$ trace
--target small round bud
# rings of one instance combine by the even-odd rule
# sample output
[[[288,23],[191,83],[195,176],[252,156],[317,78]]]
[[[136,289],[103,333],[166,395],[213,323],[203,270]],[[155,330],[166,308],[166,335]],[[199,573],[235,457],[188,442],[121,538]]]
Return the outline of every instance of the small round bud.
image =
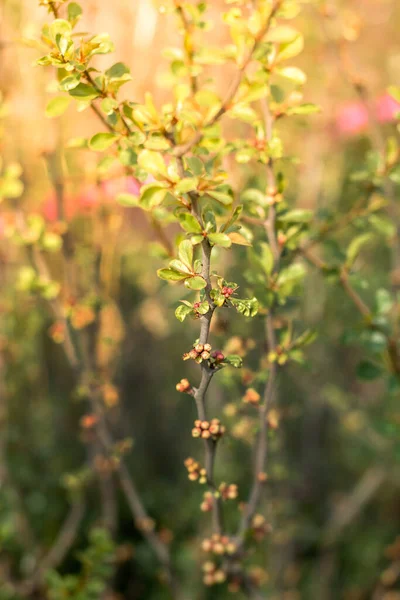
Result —
[[[223,583],[226,579],[226,574],[220,569],[218,570],[216,570],[214,574],[214,581],[217,583]]]
[[[212,347],[209,343],[205,343],[207,344],[204,344],[204,350],[208,352],[210,352],[212,348]]]
[[[224,544],[220,542],[216,542],[213,546],[213,552],[220,555],[224,554],[225,550],[225,548]]]
[[[195,350],[197,354],[201,354],[203,352],[204,348],[203,344],[196,344],[198,345],[194,346],[194,350]]]
[[[204,429],[209,429],[210,425],[211,424],[207,421],[202,421],[200,425],[201,428]]]
[[[203,572],[208,573],[213,572],[215,569],[215,563],[214,563],[211,561],[205,561],[207,562],[203,563],[202,568]]]
[[[201,358],[204,360],[208,360],[210,357],[210,353],[207,351],[203,351],[201,354]]]
[[[201,437],[204,439],[209,439],[211,436],[211,432],[208,430],[203,430],[201,434]]]
[[[192,437],[196,438],[200,437],[202,432],[201,431],[201,430],[197,428],[193,428],[192,431]]]

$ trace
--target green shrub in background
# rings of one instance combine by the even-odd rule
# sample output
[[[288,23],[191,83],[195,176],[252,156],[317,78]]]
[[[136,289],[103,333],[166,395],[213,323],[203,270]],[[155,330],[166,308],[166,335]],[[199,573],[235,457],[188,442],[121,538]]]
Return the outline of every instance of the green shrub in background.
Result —
[[[68,146],[100,153],[99,171],[104,177],[118,162],[137,185],[137,193],[120,192],[114,200],[126,209],[142,208],[163,245],[157,247],[158,277],[174,286],[158,288],[159,305],[175,303],[175,315],[186,333],[176,333],[143,357],[143,332],[128,327],[138,364],[147,364],[143,382],[173,365],[177,373],[176,390],[189,396],[183,410],[168,421],[175,430],[160,452],[174,452],[169,445],[186,447],[191,430],[195,442],[185,464],[192,488],[175,487],[168,478],[161,484],[147,472],[134,479],[131,432],[124,425],[124,413],[135,416],[142,389],[135,390],[133,406],[120,405],[121,390],[128,399],[131,356],[123,320],[140,295],[140,277],[152,277],[154,260],[134,257],[143,263],[130,269],[119,257],[120,294],[114,293],[104,275],[107,252],[104,237],[112,231],[115,207],[105,207],[99,217],[86,225],[65,219],[61,161],[57,156],[47,164],[57,197],[57,221],[49,225],[42,216],[26,214],[17,199],[22,192],[19,167],[5,167],[1,188],[14,213],[5,235],[26,254],[7,301],[19,294],[30,294],[50,316],[51,324],[33,305],[5,319],[5,336],[19,348],[8,359],[8,395],[24,393],[32,373],[14,381],[17,361],[41,365],[17,324],[23,320],[38,340],[46,324],[53,342],[61,345],[69,368],[62,395],[75,401],[72,419],[79,423],[81,447],[74,449],[73,470],[60,459],[62,480],[70,495],[71,509],[52,546],[35,544],[36,531],[27,551],[16,539],[22,526],[32,529],[23,512],[25,502],[7,471],[4,530],[6,597],[112,598],[115,590],[133,598],[223,597],[232,592],[248,597],[341,597],[355,586],[361,594],[385,594],[398,578],[379,578],[383,549],[394,538],[383,518],[381,537],[361,531],[348,548],[342,536],[374,493],[389,479],[387,507],[396,499],[398,442],[398,259],[397,209],[399,153],[395,136],[386,139],[371,115],[372,148],[349,176],[346,206],[314,212],[296,205],[296,162],[281,138],[287,122],[319,111],[316,105],[302,101],[306,74],[292,63],[304,46],[302,33],[292,24],[304,3],[288,0],[228,3],[221,17],[231,37],[228,45],[215,48],[201,39],[210,28],[206,4],[175,1],[161,5],[169,24],[176,16],[184,47],[168,48],[170,99],[159,108],[148,93],[143,101],[119,99],[119,90],[131,77],[128,66],[118,62],[103,72],[93,67],[95,55],[112,53],[110,37],[79,32],[82,9],[75,3],[43,1],[53,19],[43,27],[40,43],[45,50],[37,64],[56,69],[60,94],[48,101],[46,115],[58,118],[74,100],[79,110],[93,109],[103,126],[89,139],[73,139]],[[352,369],[363,382],[375,381],[377,400],[348,412],[348,402],[334,386],[324,386],[327,403],[320,408],[303,367],[316,377],[326,355],[331,326],[343,333],[345,343],[363,347],[362,357]],[[87,499],[100,509],[101,530],[96,528],[77,566],[70,554],[81,533]],[[328,321],[305,316],[303,297],[318,306],[310,291],[313,285],[326,285],[335,305]],[[139,540],[131,572],[118,564],[112,538]],[[340,449],[353,445],[343,459],[329,438],[335,430],[323,413],[326,409],[346,419]],[[353,492],[335,509],[335,467],[338,463]],[[208,70],[233,69],[229,88],[221,94]],[[382,256],[383,272],[377,274],[364,259],[371,250]],[[323,451],[331,460],[332,479],[313,454]],[[365,85],[350,78],[364,105],[370,107]],[[358,569],[356,556],[365,546],[368,573]],[[168,393],[160,376],[150,391],[161,398]],[[310,455],[304,465],[298,460],[299,440]],[[352,481],[353,463],[362,464],[360,481]],[[32,463],[23,486],[36,486]],[[332,368],[344,372],[343,356],[336,356]],[[219,385],[227,400],[222,407],[213,388]],[[174,362],[172,349],[184,357],[181,366]],[[153,499],[164,493],[167,510]],[[48,393],[61,394],[54,378]],[[144,425],[150,432],[155,414],[150,414]],[[164,527],[151,517],[151,502]],[[128,586],[139,569],[137,589]],[[210,515],[207,524],[194,504]],[[254,178],[242,178],[242,164]],[[200,578],[211,591],[201,591]],[[38,402],[45,416],[47,403]]]

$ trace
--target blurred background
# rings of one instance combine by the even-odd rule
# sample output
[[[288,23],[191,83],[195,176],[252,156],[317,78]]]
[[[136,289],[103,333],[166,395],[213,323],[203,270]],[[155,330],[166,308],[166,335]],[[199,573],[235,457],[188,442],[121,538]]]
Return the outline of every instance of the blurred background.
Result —
[[[176,392],[175,385],[183,376],[195,381],[198,371],[180,360],[197,335],[197,323],[172,318],[181,292],[164,284],[154,275],[176,233],[174,226],[159,230],[138,210],[115,206],[115,194],[135,187],[118,166],[105,169],[96,153],[68,148],[69,139],[101,131],[95,115],[88,111],[77,113],[72,105],[61,119],[48,120],[44,115],[49,93],[55,90],[54,71],[32,66],[41,53],[26,41],[39,35],[47,10],[31,0],[0,0],[0,86],[4,102],[1,149],[4,164],[19,162],[25,190],[17,206],[23,213],[40,215],[57,230],[57,184],[62,183],[65,217],[77,241],[75,289],[86,298],[100,281],[109,301],[101,316],[102,333],[112,341],[96,348],[105,392],[117,437],[134,441],[127,458],[145,506],[171,550],[188,600],[232,597],[225,586],[202,587],[199,541],[209,532],[209,514],[198,511],[204,489],[188,480],[184,460],[200,453],[189,432],[195,413],[190,397]],[[365,346],[355,308],[338,287],[328,285],[311,267],[300,301],[300,321],[318,330],[318,339],[308,351],[307,367],[290,365],[280,386],[276,412],[277,426],[271,436],[267,513],[274,529],[255,555],[256,574],[269,590],[268,598],[290,600],[400,600],[400,440],[399,390],[388,390],[382,382],[359,380],[355,374]],[[53,595],[19,594],[10,583],[25,580],[35,571],[37,554],[46,555],[70,509],[74,490],[85,479],[88,441],[82,418],[87,411],[53,326],[53,316],[45,305],[16,285],[26,258],[22,249],[10,244],[4,234],[16,211],[6,202],[0,206],[0,598],[79,598],[53,588]],[[290,171],[288,194],[298,207],[347,213],[359,195],[349,175],[363,169],[370,144],[369,118],[352,85],[352,77],[361,78],[368,89],[377,120],[385,134],[395,134],[394,114],[398,108],[387,93],[388,86],[400,82],[400,5],[398,0],[339,0],[335,2],[306,2],[296,24],[305,36],[305,49],[296,62],[308,75],[304,101],[320,104],[322,112],[312,118],[289,120],[281,130],[287,150],[300,160]],[[133,80],[123,88],[122,97],[141,100],[150,89],[157,104],[168,98],[162,49],[178,42],[174,18],[160,15],[160,3],[149,0],[83,0],[82,30],[109,33],[116,46],[115,54],[97,59],[100,68],[121,60],[130,66]],[[58,570],[61,575],[81,573],[77,553],[88,547],[88,534],[93,526],[106,524],[114,547],[102,540],[92,543],[111,553],[113,567],[107,599],[168,599],[154,556],[134,524],[111,471],[103,469],[109,504],[99,503],[96,482],[88,486],[80,530]],[[245,372],[221,374],[219,384],[212,387],[209,402],[231,430],[217,461],[217,479],[238,484],[240,500],[245,500],[249,482],[254,423],[251,417],[233,418],[245,389],[245,374],[257,368],[263,345],[259,318],[249,321],[230,316],[216,321],[213,332],[214,345],[244,356]],[[387,285],[390,258],[384,246],[377,245],[363,266],[372,289]],[[236,193],[258,176],[250,165],[227,164]],[[239,249],[224,258],[227,278],[237,280],[246,268],[246,252]],[[215,45],[226,41],[226,31],[218,18],[224,2],[214,0],[208,9],[216,24],[209,34]],[[218,74],[221,91],[229,85],[229,73]],[[234,523],[238,512],[233,506],[227,517]],[[56,258],[49,265],[54,274],[59,268]],[[335,240],[339,245],[347,239],[345,232]]]

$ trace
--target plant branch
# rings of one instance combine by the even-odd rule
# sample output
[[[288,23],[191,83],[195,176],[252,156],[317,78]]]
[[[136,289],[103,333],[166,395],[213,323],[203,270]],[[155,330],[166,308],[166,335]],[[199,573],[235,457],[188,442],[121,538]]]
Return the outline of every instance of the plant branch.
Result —
[[[256,445],[252,488],[239,526],[238,535],[240,545],[244,543],[244,538],[258,507],[260,501],[264,482],[262,476],[265,471],[268,447],[268,412],[275,399],[278,366],[276,362],[271,362],[268,379],[264,391],[263,402],[259,408],[259,434]],[[273,256],[273,272],[278,271],[280,258],[280,250],[276,234],[276,212],[274,204],[269,207],[268,215],[264,225],[267,237]],[[268,102],[264,99],[261,103],[264,121],[264,128],[265,140],[268,146],[272,138],[273,130],[273,117],[269,109]],[[266,318],[266,339],[269,352],[273,351],[277,344],[273,318],[273,309],[272,305]],[[273,158],[269,157],[266,168],[268,187],[271,191],[277,192],[277,183],[274,170]]]
[[[175,0],[175,4],[177,12],[179,16],[183,27],[184,33],[184,48],[187,60],[187,64],[189,71],[191,90],[193,96],[198,90],[197,76],[193,74],[194,58],[194,53],[192,39],[192,32],[193,28],[189,22],[187,16],[183,7],[179,0]]]
[[[210,118],[196,134],[193,138],[180,145],[174,145],[173,154],[177,157],[181,157],[191,150],[194,146],[200,142],[204,135],[204,129],[212,126],[228,111],[233,100],[240,86],[245,72],[253,57],[255,52],[266,34],[269,30],[275,16],[281,5],[283,0],[275,0],[268,18],[265,24],[254,39],[252,46],[232,80],[227,93],[220,107],[213,117]]]

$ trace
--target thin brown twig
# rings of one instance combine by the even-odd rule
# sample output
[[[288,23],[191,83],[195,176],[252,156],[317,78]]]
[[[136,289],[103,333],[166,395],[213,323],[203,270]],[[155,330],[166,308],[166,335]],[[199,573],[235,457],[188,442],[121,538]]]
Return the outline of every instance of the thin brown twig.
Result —
[[[259,409],[259,434],[256,445],[252,488],[239,526],[238,535],[240,545],[244,543],[244,538],[259,504],[264,483],[263,476],[267,459],[268,441],[268,412],[275,399],[278,367],[276,362],[272,362],[269,369],[269,373],[263,396],[263,402]],[[280,259],[280,250],[276,234],[276,211],[273,204],[269,209],[267,218],[264,225],[273,256],[273,271],[278,271]],[[273,307],[271,307],[266,318],[266,339],[269,352],[273,351],[277,344],[273,318]],[[268,103],[265,99],[262,103],[262,109],[264,120],[265,140],[267,144],[272,140],[273,118],[269,109]],[[272,157],[268,159],[266,167],[268,187],[272,190],[277,191],[277,185]]]
[[[189,69],[189,74],[191,89],[193,96],[198,91],[198,87],[197,76],[193,74],[194,58],[194,53],[192,41],[192,37],[193,29],[192,25],[188,22],[187,16],[183,7],[179,0],[175,0],[175,5],[176,9],[181,21],[184,31],[184,48],[186,56],[188,69]]]

